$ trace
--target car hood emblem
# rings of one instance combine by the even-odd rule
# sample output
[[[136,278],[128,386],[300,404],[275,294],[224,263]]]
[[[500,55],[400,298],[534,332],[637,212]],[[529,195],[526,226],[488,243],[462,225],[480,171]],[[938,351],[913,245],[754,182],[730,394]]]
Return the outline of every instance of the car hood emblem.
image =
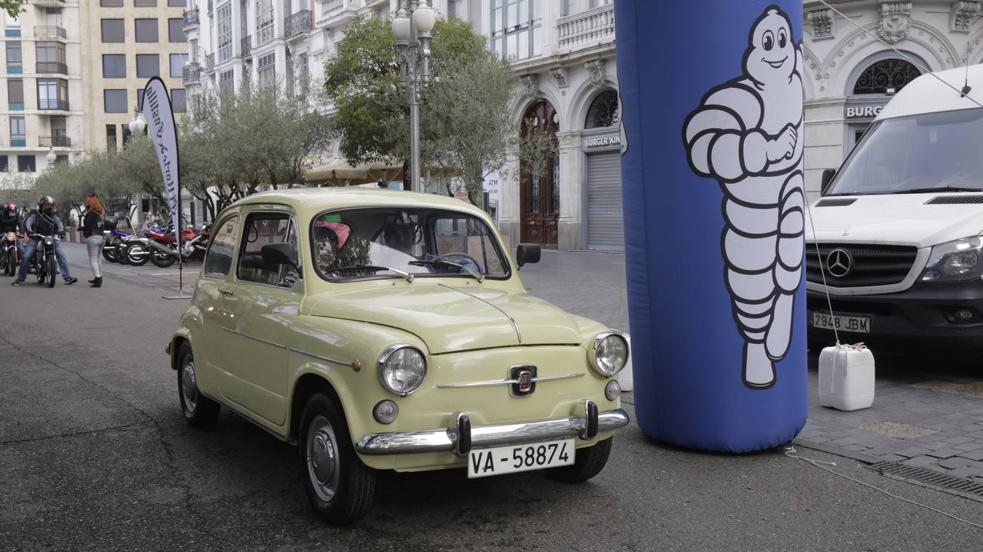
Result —
[[[826,268],[830,275],[836,278],[842,278],[846,276],[852,271],[854,263],[854,259],[852,255],[848,250],[841,248],[836,248],[829,252],[826,258]]]

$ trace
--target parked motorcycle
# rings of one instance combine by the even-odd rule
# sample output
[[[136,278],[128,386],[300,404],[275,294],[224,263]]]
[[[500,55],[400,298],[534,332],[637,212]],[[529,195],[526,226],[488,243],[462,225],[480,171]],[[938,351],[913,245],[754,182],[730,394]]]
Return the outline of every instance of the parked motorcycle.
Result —
[[[0,273],[10,276],[15,276],[19,264],[19,260],[17,252],[17,243],[18,237],[15,232],[6,232],[0,241]]]
[[[102,250],[102,254],[105,259],[110,262],[115,263],[119,261],[118,256],[119,245],[122,239],[132,235],[119,229],[118,226],[119,220],[112,217],[105,218],[105,227],[103,231],[104,239],[104,245]]]
[[[171,266],[180,257],[183,263],[193,260],[203,260],[208,241],[211,225],[205,224],[199,232],[190,227],[186,227],[182,232],[181,248],[180,253],[177,249],[177,241],[173,233],[148,233],[148,245],[150,252],[150,259],[153,264],[159,267],[164,268]]]
[[[30,238],[38,240],[38,245],[32,262],[39,284],[43,285],[47,282],[47,287],[53,288],[57,279],[58,269],[55,253],[54,244],[58,238],[57,236],[31,235]]]
[[[150,259],[150,248],[148,235],[164,233],[169,232],[166,228],[151,224],[146,226],[135,234],[120,237],[116,247],[116,260],[121,264],[129,264],[137,266],[141,266],[147,263]]]

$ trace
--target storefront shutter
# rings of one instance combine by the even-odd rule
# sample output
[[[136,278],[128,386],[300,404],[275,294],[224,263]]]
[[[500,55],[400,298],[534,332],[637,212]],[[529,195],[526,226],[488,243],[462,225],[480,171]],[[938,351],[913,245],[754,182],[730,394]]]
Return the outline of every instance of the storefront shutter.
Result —
[[[624,251],[624,231],[622,201],[620,156],[618,152],[587,155],[587,241],[589,249]]]

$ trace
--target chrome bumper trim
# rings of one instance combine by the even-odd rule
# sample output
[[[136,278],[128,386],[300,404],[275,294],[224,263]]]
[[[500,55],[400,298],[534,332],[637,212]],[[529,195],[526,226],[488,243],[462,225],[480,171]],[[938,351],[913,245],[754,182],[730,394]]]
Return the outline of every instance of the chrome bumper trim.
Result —
[[[597,413],[596,423],[591,418],[591,408],[587,407],[584,415],[564,418],[496,425],[472,427],[470,431],[470,446],[466,449],[513,445],[569,438],[593,438],[597,433],[611,431],[627,426],[630,421],[628,413],[622,408]],[[410,432],[369,433],[361,437],[356,444],[356,450],[362,454],[373,455],[403,454],[458,451],[458,428],[464,425],[456,422],[455,427],[449,428]]]

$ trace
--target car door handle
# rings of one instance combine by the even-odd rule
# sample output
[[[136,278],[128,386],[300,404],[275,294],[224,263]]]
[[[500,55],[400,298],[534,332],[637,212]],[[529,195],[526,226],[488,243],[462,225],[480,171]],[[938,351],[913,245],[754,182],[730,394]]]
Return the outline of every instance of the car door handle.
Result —
[[[234,295],[234,293],[232,290],[225,288],[219,288],[218,291],[221,295],[225,296],[230,297]]]

